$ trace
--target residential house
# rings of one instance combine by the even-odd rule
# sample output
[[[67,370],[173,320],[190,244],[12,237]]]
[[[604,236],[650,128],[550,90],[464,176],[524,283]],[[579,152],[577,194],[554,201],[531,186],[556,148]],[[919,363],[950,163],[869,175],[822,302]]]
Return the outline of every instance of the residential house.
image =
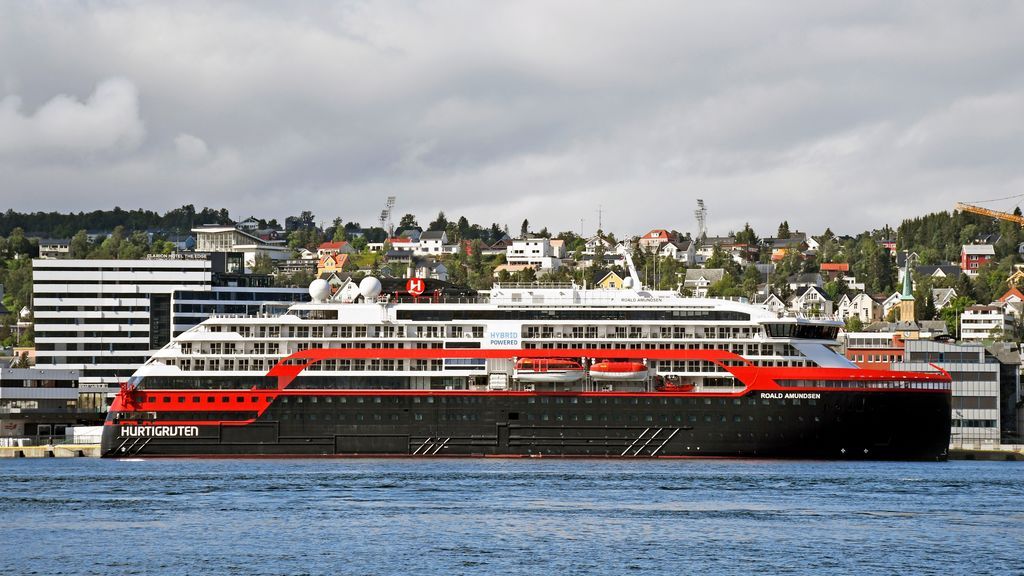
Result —
[[[552,255],[553,258],[561,259],[565,259],[567,256],[565,241],[562,239],[556,239],[552,238],[554,239],[549,239],[549,243],[551,247]]]
[[[851,298],[845,295],[840,301],[837,308],[837,316],[844,321],[856,315],[864,325],[880,320],[884,317],[882,306],[876,299],[865,293],[860,293]]]
[[[445,231],[424,231],[420,236],[419,248],[415,251],[419,255],[431,255],[452,254],[457,250],[457,246],[448,244],[448,238]]]
[[[952,288],[932,288],[932,297],[936,310],[941,310],[950,304],[953,299],[957,297],[956,289]]]
[[[317,259],[310,259],[301,258],[295,259],[279,260],[274,263],[278,274],[290,275],[298,273],[302,273],[315,274],[317,270]]]
[[[251,216],[250,217],[236,224],[235,227],[242,230],[252,233],[258,229],[260,224],[258,220]]]
[[[795,274],[788,277],[787,282],[791,290],[795,291],[801,288],[808,287],[822,287],[824,283],[821,274],[817,273],[804,273],[800,274]]]
[[[986,245],[962,245],[960,267],[963,272],[973,276],[977,275],[979,269],[991,262],[995,256],[994,246],[985,244]]]
[[[326,254],[318,259],[317,268],[317,276],[322,278],[331,274],[338,274],[342,273],[349,259],[349,254],[343,253],[337,253],[333,254]]]
[[[692,266],[698,264],[695,243],[690,240],[681,240],[677,241],[670,241],[663,244],[658,254],[664,258],[671,258],[682,263],[686,266]]]
[[[890,311],[897,307],[901,300],[901,293],[897,291],[883,299],[881,303],[882,307],[882,318],[888,317]]]
[[[653,229],[641,237],[638,242],[640,246],[652,252],[659,250],[661,246],[676,239],[674,235],[668,231],[663,229]]]
[[[1024,264],[1015,264],[1013,268],[1013,272],[1009,275],[1007,282],[1008,286],[1016,286],[1024,284]]]
[[[307,260],[317,260],[318,258],[317,252],[312,251],[306,248],[300,248],[298,251],[298,255],[300,259]]]
[[[317,258],[323,258],[328,255],[347,254],[351,255],[356,253],[356,251],[348,241],[339,241],[337,242],[323,242],[318,248],[316,254]]]
[[[414,277],[423,278],[435,279],[440,281],[447,282],[449,277],[447,267],[441,262],[423,262],[414,271]]]
[[[760,306],[774,313],[781,313],[785,311],[787,307],[786,303],[775,293],[769,291],[766,295],[762,292],[755,295],[753,302],[753,304]]]
[[[613,247],[612,243],[602,236],[596,235],[586,240],[584,254],[595,254],[598,247],[600,247],[606,252],[611,251]]]
[[[725,274],[725,270],[720,268],[714,269],[687,269],[683,285],[684,289],[688,289],[694,297],[700,298],[707,297],[708,289],[710,286],[722,280]]]
[[[613,271],[610,271],[596,282],[596,287],[604,289],[622,289],[624,286],[624,279]]]
[[[39,257],[43,259],[64,258],[68,258],[70,254],[70,239],[39,239],[38,243],[39,249]]]
[[[938,279],[945,278],[958,279],[961,273],[961,269],[955,265],[921,265],[914,268],[915,274],[922,276]],[[903,270],[901,267],[899,275],[900,282],[902,282]]]
[[[790,300],[790,309],[794,311],[808,315],[818,316],[823,315],[832,315],[833,311],[833,303],[823,289],[817,286],[810,285],[797,288]]]
[[[386,244],[390,245],[391,250],[414,252],[420,253],[420,242],[404,236],[395,236],[387,239]]]
[[[826,282],[835,280],[838,278],[847,276],[850,268],[848,263],[832,262],[827,262],[820,265],[820,272]]]

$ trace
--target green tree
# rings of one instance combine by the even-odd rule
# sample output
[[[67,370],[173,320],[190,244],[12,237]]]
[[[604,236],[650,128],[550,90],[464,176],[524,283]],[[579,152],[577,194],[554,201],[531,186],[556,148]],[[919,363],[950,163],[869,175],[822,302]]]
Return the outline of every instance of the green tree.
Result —
[[[69,252],[69,257],[76,259],[83,259],[88,257],[91,248],[86,230],[80,230],[70,239]]]
[[[730,274],[725,274],[722,279],[708,287],[708,297],[738,297],[743,295],[743,288],[737,284],[735,278]]]
[[[274,273],[276,268],[273,260],[268,254],[258,253],[255,258],[251,273],[265,275]]]
[[[437,218],[429,224],[428,230],[433,231],[446,231],[448,227],[449,222],[446,217],[443,211],[439,211]]]
[[[845,328],[847,332],[859,332],[863,330],[863,323],[861,319],[858,315],[852,315],[846,319],[846,328]]]
[[[779,226],[777,233],[777,238],[782,239],[787,239],[791,238],[791,233],[788,221],[783,221]]]
[[[403,215],[399,223],[399,227],[405,229],[414,228],[418,228],[418,224],[415,215],[408,213]]]

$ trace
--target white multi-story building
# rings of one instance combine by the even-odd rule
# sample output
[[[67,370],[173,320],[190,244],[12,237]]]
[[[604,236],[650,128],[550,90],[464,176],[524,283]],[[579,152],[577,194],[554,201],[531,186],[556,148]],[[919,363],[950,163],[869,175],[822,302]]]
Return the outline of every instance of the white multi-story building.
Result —
[[[506,251],[506,263],[515,265],[528,264],[538,266],[544,270],[555,270],[560,267],[561,261],[555,255],[549,239],[544,237],[529,237],[514,240]]]
[[[1000,376],[1001,364],[996,359],[987,357],[985,348],[979,344],[958,345],[926,340],[906,340],[904,350],[904,361],[891,364],[893,370],[934,370],[933,365],[945,370],[952,376],[952,401],[951,446],[969,448],[994,447],[1000,443]]]
[[[80,371],[80,389],[111,393],[152,354],[171,339],[171,296],[175,290],[207,290],[211,289],[212,262],[205,258],[190,259],[119,260],[39,259],[33,261],[33,302],[37,367]]]
[[[1011,319],[1002,306],[990,305],[975,305],[967,308],[960,317],[960,339],[967,341],[980,341],[1000,336],[1010,327]]]
[[[37,367],[79,371],[81,393],[110,394],[155,352],[176,335],[214,315],[255,315],[261,312],[276,313],[289,305],[310,300],[306,288],[271,287],[268,282],[253,281],[259,277],[222,274],[226,261],[221,255],[206,256],[134,260],[33,260],[34,291],[33,306],[35,321]],[[275,302],[281,306],[269,309]]]

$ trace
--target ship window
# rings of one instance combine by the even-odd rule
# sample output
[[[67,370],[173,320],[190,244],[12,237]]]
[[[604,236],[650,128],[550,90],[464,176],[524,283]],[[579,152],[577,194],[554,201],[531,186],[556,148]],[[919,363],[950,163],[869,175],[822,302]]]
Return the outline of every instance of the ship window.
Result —
[[[230,397],[228,396],[223,396],[222,398],[222,402],[226,403],[230,402]]]
[[[178,397],[177,400],[178,403],[184,403],[185,401],[185,397]]]
[[[691,422],[697,422],[697,415],[692,414],[688,416],[688,421]]]
[[[423,419],[423,414],[421,413],[415,413],[414,415],[414,419],[417,421],[422,421]]]
[[[737,415],[736,414],[733,418],[733,421],[737,423],[741,422],[742,420],[741,416]]]
[[[212,403],[216,402],[216,398],[213,396],[209,396],[208,395],[207,400],[208,403]]]
[[[705,398],[704,400],[704,404],[706,405],[710,405],[712,402],[713,401],[709,398]]]
[[[710,423],[712,420],[712,416],[709,414],[708,414],[704,416],[704,421],[708,423]]]
[[[242,396],[238,396],[236,399],[237,402],[245,402],[245,398]]]
[[[197,403],[201,402],[201,398],[197,396],[193,396],[192,398],[192,402]]]

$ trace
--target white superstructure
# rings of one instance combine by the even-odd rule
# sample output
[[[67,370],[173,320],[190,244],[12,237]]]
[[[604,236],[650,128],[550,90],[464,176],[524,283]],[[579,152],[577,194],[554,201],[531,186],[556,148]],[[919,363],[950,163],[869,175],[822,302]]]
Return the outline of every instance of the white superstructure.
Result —
[[[291,306],[285,314],[253,317],[215,316],[177,337],[135,374],[141,378],[167,378],[167,384],[185,385],[192,377],[210,382],[249,377],[255,384],[279,361],[296,352],[317,348],[389,348],[534,349],[541,350],[579,348],[607,350],[607,358],[615,358],[615,350],[651,349],[722,350],[737,354],[756,365],[784,367],[854,367],[831,349],[841,323],[835,320],[785,316],[739,301],[685,298],[672,291],[582,289],[573,285],[496,285],[491,291],[471,300],[424,303],[393,302],[369,288],[355,303],[336,302],[313,285],[315,302]],[[351,379],[354,387],[397,382],[411,388],[471,388],[506,382],[514,377],[512,361],[460,359],[325,360],[306,369],[302,376]],[[682,380],[704,388],[737,387],[730,374],[712,362],[701,360],[651,361],[652,374]]]

